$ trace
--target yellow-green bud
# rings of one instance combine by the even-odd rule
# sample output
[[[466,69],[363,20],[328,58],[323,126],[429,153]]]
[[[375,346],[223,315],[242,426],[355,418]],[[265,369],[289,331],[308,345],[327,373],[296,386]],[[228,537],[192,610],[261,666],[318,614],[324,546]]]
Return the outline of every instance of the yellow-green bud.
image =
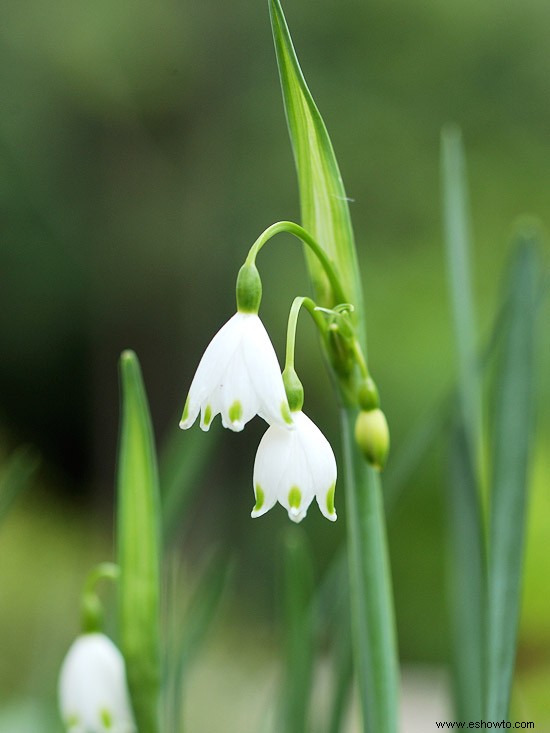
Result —
[[[390,442],[388,425],[384,414],[379,408],[367,411],[363,410],[358,414],[355,425],[355,439],[358,445],[366,459],[372,466],[378,470],[382,470],[385,464],[388,455]]]
[[[239,271],[237,279],[236,290],[237,310],[242,313],[250,313],[257,314],[259,309],[262,295],[262,285],[259,273],[255,264],[244,264]]]

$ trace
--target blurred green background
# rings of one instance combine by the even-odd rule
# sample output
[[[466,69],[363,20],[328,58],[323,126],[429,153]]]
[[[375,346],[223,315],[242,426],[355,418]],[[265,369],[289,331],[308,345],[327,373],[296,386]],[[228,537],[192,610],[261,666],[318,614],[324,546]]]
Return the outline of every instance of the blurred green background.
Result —
[[[53,699],[58,665],[78,628],[78,591],[88,565],[112,556],[112,502],[118,423],[117,359],[123,348],[134,348],[141,360],[159,445],[174,431],[195,367],[209,339],[234,310],[234,277],[256,235],[277,219],[299,219],[297,188],[271,39],[267,3],[238,0],[231,3],[151,2],[0,0],[0,468],[20,442],[34,445],[43,457],[37,479],[0,529],[0,702]],[[507,4],[337,0],[289,0],[284,7],[304,71],[331,134],[349,196],[366,291],[371,365],[392,430],[393,455],[402,450],[418,421],[454,384],[454,352],[441,231],[438,154],[440,126],[451,119],[462,125],[468,158],[475,250],[473,256],[481,335],[487,336],[499,302],[498,292],[515,217],[532,212],[547,226],[550,197],[550,5],[542,0],[511,0]],[[251,523],[253,458],[263,427],[258,419],[242,435],[220,434],[180,535],[182,556],[192,578],[213,546],[225,548],[238,561],[211,654],[223,657],[213,668],[236,663],[227,650],[236,647],[250,676],[278,655],[277,600],[280,535],[288,520],[280,507]],[[388,521],[401,654],[405,663],[444,665],[449,652],[445,602],[445,527],[446,437],[435,441],[404,489]],[[539,426],[533,485],[515,703],[520,718],[550,725],[550,603],[547,550],[550,529],[549,386],[546,376],[550,359],[546,304],[541,322]],[[307,293],[306,270],[296,244],[282,237],[262,252],[258,263],[264,279],[263,319],[282,358],[287,314],[293,295]],[[339,451],[337,412],[311,325],[303,318],[296,362],[306,389],[306,409]],[[345,533],[343,491],[337,498],[340,521],[333,527],[312,510],[304,524],[322,574]],[[197,451],[209,450],[210,435],[197,439]]]

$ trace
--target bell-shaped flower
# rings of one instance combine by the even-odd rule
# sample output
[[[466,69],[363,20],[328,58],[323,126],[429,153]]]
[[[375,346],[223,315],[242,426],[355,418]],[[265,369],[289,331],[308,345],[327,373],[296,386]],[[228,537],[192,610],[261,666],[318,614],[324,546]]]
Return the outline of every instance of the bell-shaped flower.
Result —
[[[124,660],[121,653],[109,638],[103,634],[94,632],[79,636],[68,651],[61,668],[58,687],[59,705],[64,724],[68,733],[135,733],[136,731],[127,685]]]
[[[188,429],[194,422],[201,411],[200,427],[207,431],[214,417],[220,412],[224,427],[239,431],[257,414],[271,424],[275,424],[287,429],[292,427],[292,420],[277,358],[272,344],[265,328],[257,314],[239,311],[218,331],[208,346],[200,362],[190,388],[180,425],[181,429]]]
[[[334,495],[337,472],[336,461],[331,446],[319,429],[302,411],[291,412],[296,429],[292,431],[284,430],[276,425],[269,426],[260,443],[256,455],[253,478],[256,501],[251,517],[263,516],[278,501],[286,508],[290,519],[295,522],[300,522],[306,515],[309,506],[315,496],[322,514],[331,521],[335,521],[337,517],[334,506]]]

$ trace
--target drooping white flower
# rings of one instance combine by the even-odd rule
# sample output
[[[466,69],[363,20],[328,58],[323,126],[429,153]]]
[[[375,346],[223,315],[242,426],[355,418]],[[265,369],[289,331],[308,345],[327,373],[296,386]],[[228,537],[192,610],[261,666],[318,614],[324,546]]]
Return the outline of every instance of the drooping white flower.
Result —
[[[124,660],[121,653],[109,638],[102,633],[94,632],[79,636],[68,651],[61,668],[58,687],[59,705],[64,724],[69,733],[135,733],[136,731],[127,685]]]
[[[253,478],[256,501],[251,517],[263,516],[278,501],[286,508],[290,519],[295,522],[300,522],[306,515],[308,507],[315,496],[322,514],[331,521],[335,521],[337,517],[334,507],[334,495],[337,472],[336,460],[330,444],[314,423],[301,411],[292,412],[295,427],[294,431],[283,430],[277,425],[270,426],[261,440],[256,455]]]
[[[191,385],[180,425],[181,429],[188,429],[194,422],[201,411],[200,428],[208,430],[214,417],[220,412],[223,426],[236,431],[242,430],[247,422],[258,414],[271,424],[276,424],[287,429],[292,426],[292,420],[275,351],[265,328],[256,313],[237,312],[217,333],[208,346],[199,364]]]

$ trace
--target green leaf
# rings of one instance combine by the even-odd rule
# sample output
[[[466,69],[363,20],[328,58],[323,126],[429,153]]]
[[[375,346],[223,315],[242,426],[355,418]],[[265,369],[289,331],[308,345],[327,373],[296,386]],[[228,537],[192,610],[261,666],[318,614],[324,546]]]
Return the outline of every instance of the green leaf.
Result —
[[[449,592],[452,638],[452,665],[455,699],[455,713],[458,720],[476,720],[484,717],[485,666],[485,612],[486,604],[485,549],[478,486],[470,450],[464,429],[462,425],[455,429],[451,446],[450,477],[448,495],[448,539],[450,547],[449,562]]]
[[[477,335],[475,325],[475,310],[471,280],[470,261],[471,244],[464,154],[460,129],[454,125],[448,125],[442,130],[441,145],[441,156],[443,191],[443,206],[447,269],[457,349],[458,381],[461,411],[466,432],[467,443],[471,452],[474,467],[481,467],[482,427],[482,406],[480,373],[477,356]]]
[[[122,395],[120,442],[118,460],[118,492],[117,547],[120,570],[119,591],[119,635],[121,649],[126,661],[129,686],[138,730],[142,733],[159,733],[160,663],[160,503],[156,453],[148,403],[138,360],[133,352],[125,351],[120,358],[120,368]]]
[[[496,382],[492,445],[492,469],[489,542],[488,549],[488,655],[487,660],[488,688],[486,716],[488,720],[501,720],[508,715],[515,660],[520,603],[524,537],[530,451],[534,438],[534,373],[535,323],[539,264],[536,246],[537,234],[531,230],[519,235],[520,245],[511,272],[509,286],[507,327],[504,334]]]
[[[283,542],[284,557],[283,570],[284,625],[285,635],[285,660],[282,696],[282,729],[287,733],[305,733],[308,729],[308,717],[313,671],[314,647],[314,628],[310,606],[313,589],[313,563],[311,553],[301,528],[291,527],[285,535]]]
[[[39,465],[40,461],[38,454],[34,449],[27,446],[23,446],[14,450],[7,462],[0,477],[0,525],[5,518],[19,495],[27,488]]]
[[[355,317],[362,320],[362,291],[348,203],[341,176],[330,139],[323,121],[304,79],[292,42],[288,28],[279,0],[270,0],[271,21],[286,113],[297,171],[300,193],[302,225],[318,241],[335,267],[340,278],[347,301],[355,306]],[[317,304],[330,308],[335,305],[333,294],[325,274],[318,261],[310,252],[305,252]]]

